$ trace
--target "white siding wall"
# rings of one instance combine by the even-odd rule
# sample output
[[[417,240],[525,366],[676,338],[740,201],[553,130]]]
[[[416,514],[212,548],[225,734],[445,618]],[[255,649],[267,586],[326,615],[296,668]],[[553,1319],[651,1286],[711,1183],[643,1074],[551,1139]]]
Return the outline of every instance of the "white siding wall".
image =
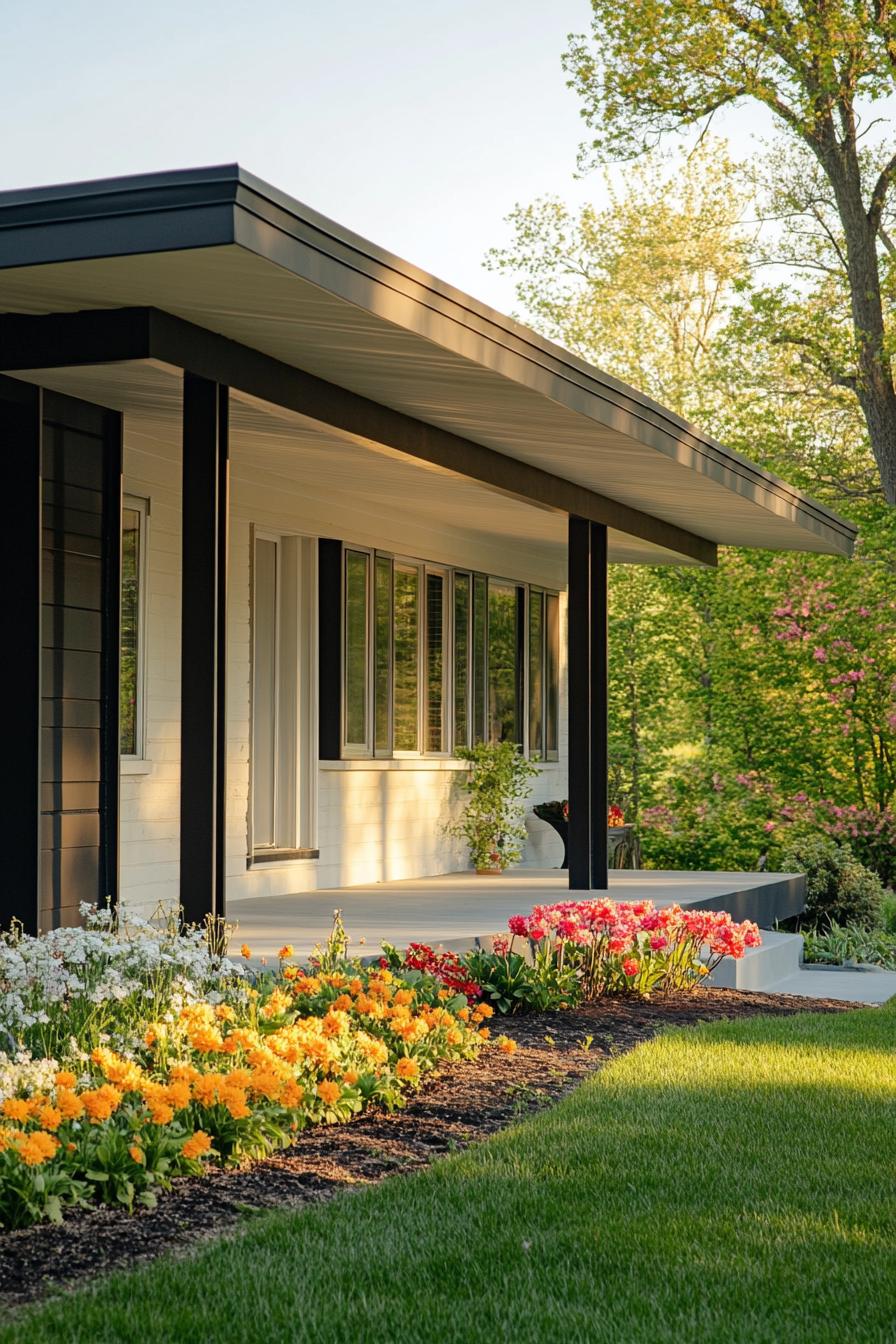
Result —
[[[316,772],[319,859],[247,867],[250,761],[250,548],[252,523],[273,531],[341,537],[345,540],[557,587],[563,585],[563,571],[526,547],[510,548],[504,539],[459,536],[453,528],[441,535],[415,525],[399,508],[377,512],[310,502],[297,485],[257,472],[240,474],[238,451],[234,455],[229,592],[227,866],[227,888],[230,899],[436,874],[467,866],[462,844],[444,836],[445,821],[458,804],[456,766],[451,762],[324,762]],[[150,911],[161,901],[177,902],[178,893],[180,693],[180,450],[172,441],[125,422],[125,490],[150,502],[146,606],[145,761],[122,763],[122,896],[130,908]],[[561,648],[560,763],[545,766],[533,789],[532,801],[566,796],[565,601],[561,596]],[[548,868],[560,862],[561,845],[552,829],[530,816],[525,863]]]

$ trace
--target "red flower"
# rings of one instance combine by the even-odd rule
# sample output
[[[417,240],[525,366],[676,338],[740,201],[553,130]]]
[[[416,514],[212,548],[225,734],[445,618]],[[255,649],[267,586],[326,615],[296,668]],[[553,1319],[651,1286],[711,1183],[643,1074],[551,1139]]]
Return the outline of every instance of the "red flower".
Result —
[[[638,960],[633,957],[628,957],[622,963],[622,968],[623,972],[627,977],[632,978],[638,974],[640,968]]]

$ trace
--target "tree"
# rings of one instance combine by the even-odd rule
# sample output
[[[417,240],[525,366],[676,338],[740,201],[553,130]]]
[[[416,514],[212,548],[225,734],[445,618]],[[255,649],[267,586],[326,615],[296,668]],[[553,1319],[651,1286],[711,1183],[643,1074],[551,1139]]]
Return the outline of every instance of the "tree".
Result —
[[[751,97],[764,105],[796,141],[808,149],[819,169],[836,222],[831,245],[841,248],[841,262],[848,289],[852,348],[852,368],[831,367],[832,380],[857,396],[887,500],[896,505],[896,387],[884,311],[885,259],[895,252],[887,226],[896,155],[881,138],[873,145],[863,122],[866,106],[896,90],[896,11],[888,0],[638,0],[630,5],[611,0],[592,0],[592,37],[571,36],[564,61],[570,84],[583,100],[583,114],[595,137],[590,148],[598,157],[624,160],[655,146],[664,135],[699,125],[721,108]]]

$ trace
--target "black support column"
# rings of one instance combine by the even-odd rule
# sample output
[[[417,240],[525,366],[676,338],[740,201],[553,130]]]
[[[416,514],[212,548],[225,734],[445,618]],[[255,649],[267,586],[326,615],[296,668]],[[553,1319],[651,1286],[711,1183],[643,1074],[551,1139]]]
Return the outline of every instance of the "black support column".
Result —
[[[184,920],[197,923],[210,914],[223,915],[225,908],[226,706],[226,626],[229,490],[228,388],[185,372],[183,395],[183,517],[182,582],[180,896]]]
[[[0,376],[0,449],[4,470],[3,489],[0,493],[0,565],[8,580],[4,587],[4,608],[7,632],[4,683],[8,710],[4,727],[6,766],[2,793],[4,822],[10,841],[6,850],[4,882],[0,885],[0,925],[7,927],[13,918],[21,921],[27,933],[37,933],[40,883],[40,760],[42,631],[41,604],[42,495],[41,484],[41,391],[37,388]]]
[[[571,515],[569,522],[568,640],[569,800],[569,887],[573,890],[606,889],[608,874],[607,795],[607,527]]]

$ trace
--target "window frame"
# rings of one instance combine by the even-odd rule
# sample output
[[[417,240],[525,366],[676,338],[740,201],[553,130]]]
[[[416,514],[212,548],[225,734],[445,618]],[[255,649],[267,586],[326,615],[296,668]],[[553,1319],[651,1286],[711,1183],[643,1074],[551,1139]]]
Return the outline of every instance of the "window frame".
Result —
[[[147,593],[150,505],[150,498],[127,493],[122,494],[121,538],[123,543],[125,510],[136,512],[140,520],[138,537],[136,627],[137,649],[135,663],[134,752],[121,751],[121,724],[119,716],[119,755],[122,762],[146,761],[146,673],[147,651]],[[119,665],[121,660],[121,642],[119,638]]]

